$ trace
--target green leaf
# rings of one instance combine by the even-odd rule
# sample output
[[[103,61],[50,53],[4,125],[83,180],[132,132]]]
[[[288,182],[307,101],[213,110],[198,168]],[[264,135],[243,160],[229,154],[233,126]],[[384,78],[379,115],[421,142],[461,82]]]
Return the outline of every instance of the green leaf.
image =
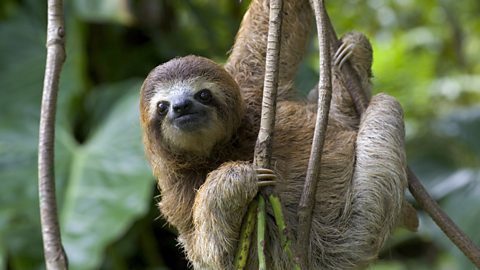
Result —
[[[44,25],[36,16],[23,10],[13,15],[9,20],[0,24],[0,75],[0,92],[2,97],[0,99],[0,221],[1,257],[9,260],[9,265],[14,269],[34,269],[40,266],[43,260],[42,248],[40,235],[37,182],[37,161],[38,127],[40,103],[45,57],[44,27],[32,27],[36,25]]]
[[[37,179],[37,154],[39,115],[46,53],[45,42],[45,22],[46,6],[36,1],[30,1],[0,25],[0,80],[2,97],[0,101],[0,167],[0,225],[0,237],[4,246],[0,251],[0,256],[7,258],[12,269],[34,269],[43,265],[43,258],[39,219]],[[78,60],[84,57],[82,33],[77,20],[67,20],[67,27],[70,31],[67,37],[67,50],[68,60],[64,67],[62,74],[58,105],[58,122],[69,123],[66,110],[71,104],[72,97],[80,94],[84,87],[82,70],[83,66]],[[56,169],[57,194],[60,198],[69,162],[69,156],[65,149],[57,145],[55,155],[57,164]],[[57,136],[66,130],[67,125],[57,125]]]
[[[86,68],[84,25],[71,18],[67,20],[67,59],[62,74],[58,99],[55,154],[57,194],[64,242],[70,261],[71,269],[93,269],[99,267],[105,247],[120,237],[135,219],[144,212],[150,200],[153,182],[143,156],[138,116],[138,100],[139,81],[131,81],[96,90],[111,94],[104,96],[89,95],[93,101],[89,105],[83,104],[87,94],[85,74]],[[45,26],[44,16],[39,15],[45,9],[23,8],[0,25],[0,78],[2,96],[0,103],[0,202],[0,269],[4,263],[12,269],[40,269],[44,268],[39,219],[37,177],[37,152],[39,116],[45,59]],[[88,105],[101,106],[102,112],[91,106],[83,117],[96,117],[94,126],[82,146],[76,142],[74,134],[78,127],[75,121]]]
[[[102,260],[105,247],[125,232],[134,219],[145,213],[148,207],[147,203],[151,197],[153,184],[151,174],[144,157],[139,123],[138,94],[140,87],[140,82],[129,82],[113,86],[108,90],[97,89],[93,92],[112,91],[121,91],[120,88],[126,88],[130,90],[124,97],[119,100],[104,121],[85,144],[74,148],[72,155],[72,163],[61,216],[62,235],[65,248],[68,256],[71,269],[94,269],[98,267]]]

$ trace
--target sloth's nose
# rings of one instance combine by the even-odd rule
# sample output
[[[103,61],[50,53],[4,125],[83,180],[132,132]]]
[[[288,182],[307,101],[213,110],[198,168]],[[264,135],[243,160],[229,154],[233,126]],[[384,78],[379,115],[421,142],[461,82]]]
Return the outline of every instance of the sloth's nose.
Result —
[[[176,101],[172,104],[172,108],[174,112],[175,113],[181,115],[188,113],[191,108],[192,108],[193,104],[193,102],[189,99],[181,99]]]

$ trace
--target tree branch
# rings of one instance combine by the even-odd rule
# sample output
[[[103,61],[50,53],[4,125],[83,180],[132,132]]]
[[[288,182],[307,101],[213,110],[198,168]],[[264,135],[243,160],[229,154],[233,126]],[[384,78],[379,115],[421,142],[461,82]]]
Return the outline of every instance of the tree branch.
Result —
[[[311,254],[310,249],[310,235],[313,209],[315,202],[315,197],[320,171],[321,158],[326,132],[328,121],[328,117],[332,94],[331,73],[331,59],[329,40],[327,36],[328,32],[326,21],[326,14],[324,10],[324,0],[316,1],[315,0],[310,2],[314,11],[315,15],[319,45],[320,65],[317,114],[316,123],[306,178],[302,195],[299,205],[298,216],[299,220],[297,246],[298,249],[303,251],[297,255],[302,256],[300,261],[302,269],[310,269]]]
[[[270,0],[268,37],[267,35],[266,63],[262,104],[260,128],[255,147],[254,154],[254,165],[259,168],[271,168],[271,158],[273,134],[275,121],[276,109],[276,100],[278,84],[280,46],[283,0]],[[250,240],[252,230],[241,230],[240,239],[235,258],[235,269],[243,269],[245,266],[250,246]],[[249,210],[242,220],[242,228],[248,226],[248,222],[253,219],[255,211]],[[249,209],[257,209],[255,206],[259,204],[259,200],[264,200],[259,193],[254,200],[249,204]],[[258,250],[259,255],[258,257],[261,262],[262,267],[265,262],[264,248]],[[260,217],[265,217],[265,207],[258,209],[259,213],[257,215],[257,223],[261,222]],[[272,195],[272,189],[264,186],[263,191],[268,194]],[[258,239],[264,238],[264,235],[257,235]]]
[[[254,159],[254,164],[259,168],[272,168],[271,163],[272,145],[274,128],[276,111],[276,104],[278,84],[280,55],[282,20],[283,0],[270,0],[269,27],[267,39],[266,62],[260,126],[259,132],[255,148]],[[293,263],[292,269],[298,269],[298,266],[293,255],[291,248],[280,202],[278,196],[274,194],[272,187],[264,187],[262,192],[268,196],[270,202],[276,202],[272,206],[274,209],[274,215],[279,232],[283,250]],[[260,217],[265,216],[265,208],[260,208],[260,200],[264,200],[261,194],[258,195],[259,203],[259,213],[257,222],[263,222]],[[265,236],[257,236],[259,240]],[[258,250],[260,263],[261,254]],[[257,243],[259,248],[262,243]],[[259,268],[262,269],[262,263]]]
[[[271,161],[272,143],[276,111],[276,100],[278,84],[279,68],[279,63],[282,16],[283,0],[272,0],[270,3],[269,24],[269,28],[267,40],[266,61],[262,106],[260,128],[255,148],[254,159],[254,164],[258,167],[267,168],[271,168]]]
[[[267,35],[266,64],[264,82],[260,128],[255,147],[254,158],[253,162],[257,168],[271,168],[271,159],[273,135],[276,111],[276,104],[279,70],[279,63],[281,40],[281,33],[283,2],[282,0],[270,0],[268,37]],[[287,237],[287,231],[284,220],[279,198],[274,194],[272,187],[264,187],[262,193],[266,194],[273,205],[275,219],[279,230],[282,247],[287,255],[293,263],[293,269],[299,269],[292,252],[290,242]],[[258,257],[261,269],[266,268],[265,253],[265,245],[264,241],[265,237],[265,212],[264,199],[260,193],[250,205],[248,209],[253,209],[252,204],[258,204],[257,225],[259,229],[257,235]],[[250,244],[248,230],[242,230],[236,256],[235,265],[235,269],[244,269],[246,261],[245,256],[248,252]],[[242,224],[242,228],[248,226],[248,222],[252,219],[253,211],[249,210],[243,220]]]
[[[58,88],[61,69],[66,57],[64,45],[65,33],[63,11],[63,2],[60,0],[48,0],[48,7],[47,40],[46,44],[47,48],[47,54],[41,111],[39,133],[38,173],[39,181],[39,200],[44,253],[47,269],[67,269],[67,258],[62,246],[57,212],[55,190],[54,161],[55,119]]]
[[[440,207],[437,203],[428,193],[417,177],[409,167],[407,167],[407,172],[409,185],[409,189],[412,194],[421,207],[428,213],[439,227],[449,238],[475,265],[480,268],[480,250],[464,232],[459,229],[456,225]],[[368,106],[368,99],[361,88],[361,84],[358,77],[348,61],[342,67],[341,74],[348,83],[345,85],[352,86],[346,90],[348,90],[354,102],[356,110],[359,116],[365,111]],[[334,29],[327,14],[327,18],[330,35],[331,50],[335,52],[339,46],[339,42]]]

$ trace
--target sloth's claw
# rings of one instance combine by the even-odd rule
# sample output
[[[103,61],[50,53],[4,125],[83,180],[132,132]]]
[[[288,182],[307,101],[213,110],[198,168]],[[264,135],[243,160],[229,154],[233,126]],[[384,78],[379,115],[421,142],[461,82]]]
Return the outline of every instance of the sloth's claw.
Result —
[[[353,52],[355,45],[351,43],[342,43],[341,45],[336,52],[334,56],[334,64],[339,68],[341,68],[346,61],[350,58]]]
[[[262,187],[275,185],[276,183],[276,181],[259,181],[257,185],[259,186],[257,187]]]
[[[273,170],[262,168],[257,168],[256,170],[258,183],[258,187],[262,187],[266,186],[275,185],[276,183],[276,176]]]

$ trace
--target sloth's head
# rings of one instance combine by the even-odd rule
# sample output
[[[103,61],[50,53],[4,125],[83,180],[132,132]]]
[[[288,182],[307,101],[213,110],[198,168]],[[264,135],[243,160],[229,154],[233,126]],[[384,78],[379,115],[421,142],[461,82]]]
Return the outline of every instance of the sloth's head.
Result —
[[[187,56],[180,58],[176,58],[154,68],[147,77],[141,89],[141,120],[145,135],[145,141],[150,147],[163,146],[174,151],[177,150],[207,157],[214,145],[228,141],[239,126],[244,113],[242,100],[239,88],[235,81],[221,66],[206,58],[195,56]]]

